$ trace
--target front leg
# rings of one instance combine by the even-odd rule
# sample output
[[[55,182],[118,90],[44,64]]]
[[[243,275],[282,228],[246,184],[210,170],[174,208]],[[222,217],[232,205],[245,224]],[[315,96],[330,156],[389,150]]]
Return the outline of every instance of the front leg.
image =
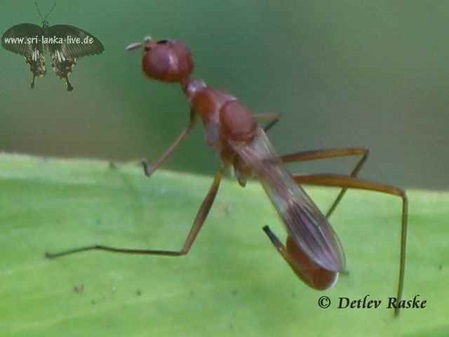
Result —
[[[195,124],[196,120],[196,114],[191,110],[190,116],[190,120],[188,125],[181,133],[177,138],[172,144],[158,160],[149,167],[148,164],[144,159],[142,162],[143,169],[146,176],[149,177],[151,176],[153,172],[157,170],[171,155],[178,146],[187,136],[193,128]]]

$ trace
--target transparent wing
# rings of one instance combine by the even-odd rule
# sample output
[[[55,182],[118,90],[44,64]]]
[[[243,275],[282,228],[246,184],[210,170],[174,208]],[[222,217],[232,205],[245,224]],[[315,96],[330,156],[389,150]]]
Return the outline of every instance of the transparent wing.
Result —
[[[64,56],[64,58],[71,59],[102,53],[104,51],[104,47],[101,41],[86,31],[71,25],[53,25],[45,29],[45,33],[48,38],[55,37],[64,41],[64,43],[52,43],[47,45],[48,53],[53,56],[58,53]],[[76,41],[77,37],[80,41]]]
[[[339,272],[345,270],[345,259],[342,247],[336,234],[325,217],[304,190],[296,184],[274,151],[268,138],[262,129],[258,129],[257,135],[252,142],[230,142],[231,147],[238,153],[241,158],[253,171],[257,175],[286,227],[288,234],[299,247],[316,263],[323,268],[332,271]]]

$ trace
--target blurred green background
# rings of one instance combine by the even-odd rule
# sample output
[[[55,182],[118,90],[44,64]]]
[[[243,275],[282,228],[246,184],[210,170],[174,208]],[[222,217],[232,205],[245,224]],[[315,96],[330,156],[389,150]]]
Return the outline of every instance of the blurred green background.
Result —
[[[66,92],[64,83],[49,69],[45,79],[38,80],[34,91],[29,88],[31,74],[22,57],[2,49],[0,53],[0,111],[1,115],[0,148],[5,151],[64,157],[93,157],[118,160],[156,159],[185,126],[188,116],[188,106],[178,86],[151,82],[144,78],[140,69],[140,53],[126,52],[123,47],[149,34],[157,39],[167,38],[183,40],[192,50],[196,64],[196,75],[205,79],[209,85],[230,90],[255,112],[280,112],[283,120],[269,133],[279,153],[306,149],[353,146],[370,147],[371,156],[363,172],[364,177],[406,187],[445,189],[449,186],[446,170],[449,164],[447,123],[449,48],[445,38],[449,27],[449,1],[400,1],[317,1],[313,0],[293,1],[212,1],[138,0],[127,2],[72,0],[59,0],[49,18],[50,24],[71,24],[86,30],[99,38],[106,48],[103,55],[80,58],[71,77],[74,92]],[[204,146],[202,131],[199,127],[168,163],[166,167],[180,171],[211,173],[220,165],[213,153]],[[33,1],[1,0],[0,31],[19,23],[40,23]],[[338,171],[350,167],[349,162],[333,161],[312,166],[303,164],[295,170]],[[45,14],[53,4],[53,0],[39,0],[41,11]]]
[[[361,176],[409,188],[448,189],[449,183],[445,173],[449,163],[446,103],[447,99],[449,48],[445,39],[449,26],[449,2],[412,0],[382,1],[312,1],[205,1],[113,1],[59,0],[49,18],[50,24],[72,24],[88,31],[104,42],[104,54],[79,59],[71,78],[75,91],[68,93],[63,82],[49,68],[47,76],[30,89],[31,74],[23,58],[0,48],[0,150],[4,151],[62,157],[90,157],[118,160],[156,159],[186,125],[189,108],[178,86],[147,81],[140,70],[140,53],[125,52],[125,46],[150,34],[156,39],[172,38],[185,41],[195,56],[197,77],[203,77],[210,85],[231,91],[255,112],[281,112],[282,120],[269,134],[280,153],[309,149],[353,146],[370,147],[371,156]],[[406,312],[396,321],[386,311],[329,314],[313,305],[318,295],[297,282],[257,227],[264,221],[275,224],[273,209],[252,204],[266,199],[258,186],[250,184],[245,195],[235,182],[224,185],[194,254],[182,261],[90,254],[51,263],[42,259],[43,251],[93,240],[166,248],[182,237],[179,229],[186,230],[210,180],[162,174],[148,182],[136,166],[109,168],[102,161],[86,185],[87,168],[74,169],[73,163],[62,162],[60,167],[46,161],[11,166],[2,159],[4,227],[1,293],[17,306],[0,305],[8,319],[3,324],[49,321],[57,314],[70,316],[56,328],[74,333],[99,324],[102,334],[127,325],[144,331],[155,321],[169,332],[177,329],[175,318],[182,317],[196,337],[198,331],[210,334],[204,323],[219,318],[224,327],[236,315],[236,335],[257,335],[274,331],[290,331],[290,335],[317,330],[345,336],[349,325],[370,335],[401,332],[408,336],[448,335],[443,315],[445,302],[447,215],[445,194],[411,191],[409,242],[406,293],[429,298],[429,310]],[[330,294],[364,294],[375,286],[381,296],[394,289],[396,270],[398,205],[391,198],[367,193],[367,200],[350,193],[334,219],[351,263],[350,274]],[[198,127],[164,167],[186,172],[211,173],[220,165],[217,158],[204,144],[202,127]],[[32,0],[1,0],[0,33],[19,23],[41,23]],[[293,170],[348,171],[352,161],[339,160],[322,163],[297,165]],[[72,286],[86,283],[86,296],[72,297]],[[317,190],[320,206],[333,197],[327,190]],[[85,310],[93,295],[104,298],[91,310]],[[44,14],[53,6],[53,0],[38,1]],[[260,210],[253,214],[237,205]],[[144,289],[142,294],[129,297],[137,289]],[[101,316],[83,316],[98,312]]]

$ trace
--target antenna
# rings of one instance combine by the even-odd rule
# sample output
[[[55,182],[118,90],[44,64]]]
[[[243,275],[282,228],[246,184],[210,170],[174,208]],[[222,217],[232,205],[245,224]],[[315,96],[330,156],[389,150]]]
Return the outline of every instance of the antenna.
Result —
[[[42,21],[46,22],[48,17],[52,11],[53,11],[56,6],[56,0],[54,1],[53,5],[49,11],[46,15],[45,18],[42,14],[39,8],[39,6],[37,0],[35,0],[35,5],[38,13]]]

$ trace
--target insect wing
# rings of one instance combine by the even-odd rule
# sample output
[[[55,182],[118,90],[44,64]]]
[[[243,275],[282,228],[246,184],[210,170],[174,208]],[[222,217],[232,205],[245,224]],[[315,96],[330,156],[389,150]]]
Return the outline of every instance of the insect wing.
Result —
[[[274,151],[268,138],[262,129],[258,129],[257,136],[250,142],[231,142],[230,144],[243,160],[253,171],[261,181],[265,190],[283,221],[286,227],[288,234],[299,247],[317,264],[323,268],[332,271],[339,272],[345,270],[345,259],[342,246],[336,234],[327,220],[315,204],[302,188],[296,184]]]
[[[53,38],[54,43],[49,43],[47,46],[48,51],[51,56],[55,55],[57,52],[64,56],[65,58],[73,60],[77,58],[101,53],[104,51],[104,47],[100,40],[95,37],[91,34],[77,27],[69,25],[54,25],[46,28],[45,33],[48,38]]]
[[[9,51],[28,57],[32,56],[34,50],[38,50],[42,54],[43,50],[41,42],[41,37],[43,33],[43,29],[39,26],[34,24],[25,23],[23,24],[16,25],[10,28],[3,34],[2,39],[2,47]]]
[[[55,72],[61,79],[65,79],[68,91],[72,91],[73,87],[69,81],[68,77],[76,63],[76,58],[101,53],[104,49],[102,43],[96,38],[87,32],[74,26],[66,25],[55,25],[44,28],[47,41],[46,48],[52,60],[52,65]]]
[[[5,32],[2,37],[2,46],[7,50],[25,56],[26,62],[30,67],[33,77],[31,84],[32,89],[34,86],[34,81],[36,77],[42,77],[46,75],[45,59],[43,53],[44,50],[41,39],[42,39],[43,29],[39,26],[33,24],[23,23],[12,27]]]

